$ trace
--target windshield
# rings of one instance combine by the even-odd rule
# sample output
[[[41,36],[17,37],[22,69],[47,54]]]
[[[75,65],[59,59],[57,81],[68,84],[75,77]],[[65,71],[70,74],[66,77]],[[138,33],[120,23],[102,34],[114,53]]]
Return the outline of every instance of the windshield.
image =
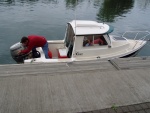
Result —
[[[75,35],[73,30],[70,24],[68,23],[67,29],[66,32],[65,43],[67,48],[69,45],[70,44],[72,44],[72,46],[74,41],[73,38]]]

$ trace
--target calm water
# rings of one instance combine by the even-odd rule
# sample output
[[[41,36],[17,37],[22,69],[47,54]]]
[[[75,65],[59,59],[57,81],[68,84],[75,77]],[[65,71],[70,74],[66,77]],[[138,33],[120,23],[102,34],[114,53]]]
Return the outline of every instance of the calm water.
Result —
[[[133,31],[138,30],[142,31],[146,30],[150,31],[150,0],[76,0],[78,1],[76,4],[75,0],[0,0],[0,64],[10,64],[15,63],[11,57],[9,49],[11,45],[19,41],[22,36],[26,36],[32,34],[42,35],[49,39],[63,39],[65,33],[66,23],[74,19],[94,20],[100,22],[104,22],[109,24],[115,27],[113,34],[121,35],[123,32],[131,30]],[[139,56],[150,56],[150,45],[146,45],[138,55]]]

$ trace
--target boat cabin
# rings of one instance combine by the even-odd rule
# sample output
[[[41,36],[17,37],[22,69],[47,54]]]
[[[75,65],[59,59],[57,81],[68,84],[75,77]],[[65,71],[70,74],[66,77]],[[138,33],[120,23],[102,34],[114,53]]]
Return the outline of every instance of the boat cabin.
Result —
[[[110,47],[111,45],[110,39],[108,33],[112,32],[113,30],[113,28],[103,23],[99,23],[92,21],[81,21],[75,20],[69,23],[68,24],[65,37],[65,45],[68,49],[68,55],[67,53],[68,58],[75,57],[73,58],[84,57],[84,58],[87,57],[96,56],[100,55],[99,50],[105,49]]]

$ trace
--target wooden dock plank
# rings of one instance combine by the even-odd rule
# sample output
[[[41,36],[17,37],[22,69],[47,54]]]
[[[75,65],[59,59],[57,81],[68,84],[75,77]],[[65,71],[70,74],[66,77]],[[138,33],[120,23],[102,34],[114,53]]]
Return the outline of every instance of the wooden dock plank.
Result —
[[[124,58],[112,59],[111,62],[115,64],[115,65],[119,70],[124,69],[136,69],[149,68],[150,66],[150,57],[132,57],[128,58]]]
[[[33,75],[38,73],[45,74],[45,73],[54,75],[56,73],[67,73],[67,72],[69,73],[73,71],[75,72],[76,71],[82,71],[82,72],[86,71],[95,70],[108,71],[115,70],[114,66],[113,66],[109,63],[108,62],[108,61],[89,61],[85,62],[76,62],[68,63],[48,64],[50,63],[44,64],[45,63],[41,64],[31,64],[30,66],[26,64],[27,65],[20,64],[22,65],[14,65],[8,66],[10,65],[0,66],[0,76],[9,76],[16,75],[14,76],[19,75],[26,75],[26,73],[30,74],[34,74]],[[4,70],[6,71],[3,71]]]
[[[50,65],[52,64],[44,64],[34,65],[36,64],[28,65],[8,65],[0,66],[0,112],[3,113],[61,113],[80,112],[91,111],[99,109],[109,108],[114,105],[120,106],[140,103],[145,102],[150,102],[150,72],[149,68],[145,68],[124,70],[125,69],[117,70],[115,69],[112,64],[107,61],[105,62],[99,62],[91,61],[85,63],[77,62],[71,63],[66,65],[66,63],[58,64]],[[128,59],[122,59],[124,63],[131,60]],[[121,59],[117,59],[116,62],[121,64]],[[9,71],[9,74],[8,74],[4,71]],[[127,65],[132,65],[132,62]],[[140,59],[134,59],[138,61]],[[14,72],[16,68],[16,73]],[[132,61],[134,63],[133,58]]]

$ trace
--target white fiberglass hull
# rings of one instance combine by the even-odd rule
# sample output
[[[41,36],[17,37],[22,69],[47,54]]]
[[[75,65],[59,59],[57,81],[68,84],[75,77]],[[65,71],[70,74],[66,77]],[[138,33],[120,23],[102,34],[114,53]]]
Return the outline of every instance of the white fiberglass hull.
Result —
[[[116,58],[127,57],[133,56],[139,52],[142,47],[146,44],[146,41],[142,41],[131,43],[126,46],[124,46],[124,49],[123,47],[121,51],[120,48],[122,47],[114,47],[114,48],[112,47],[108,48],[110,47],[106,48],[109,49],[108,53],[101,55],[103,54],[97,55],[90,56],[82,57],[77,57],[73,55],[72,58],[58,58],[57,53],[58,55],[57,51],[53,51],[56,50],[53,48],[62,48],[64,45],[63,41],[49,41],[49,48],[52,52],[53,54],[53,58],[51,59],[45,59],[45,57],[41,48],[38,48],[38,52],[39,50],[41,54],[41,57],[39,58],[30,59],[24,60],[24,63],[53,63],[70,62],[77,61],[94,60],[98,60],[103,59],[108,60]],[[116,50],[119,48],[119,51]],[[107,51],[108,50],[103,50],[103,51]],[[131,42],[133,41],[132,39]],[[51,46],[54,45],[56,46]],[[102,52],[102,50],[100,51]],[[134,44],[135,43],[137,44]]]

